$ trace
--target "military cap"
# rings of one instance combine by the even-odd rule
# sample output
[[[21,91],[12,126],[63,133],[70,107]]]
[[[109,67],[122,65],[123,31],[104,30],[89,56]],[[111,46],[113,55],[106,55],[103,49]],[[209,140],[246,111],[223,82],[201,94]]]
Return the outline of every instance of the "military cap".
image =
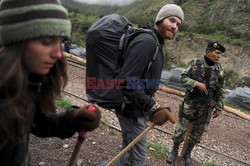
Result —
[[[217,42],[208,42],[207,49],[214,50],[220,50],[222,53],[225,52],[225,49],[223,45],[222,45]]]

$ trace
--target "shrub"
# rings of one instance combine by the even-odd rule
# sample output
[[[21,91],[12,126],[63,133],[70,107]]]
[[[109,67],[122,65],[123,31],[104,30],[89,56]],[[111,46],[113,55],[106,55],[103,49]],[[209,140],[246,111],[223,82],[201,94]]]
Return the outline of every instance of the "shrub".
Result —
[[[164,67],[163,68],[167,70],[170,70],[171,68],[171,57],[165,48],[165,54],[164,63]]]
[[[227,70],[223,71],[225,72],[225,85],[226,87],[235,88],[237,86],[239,78],[239,74],[237,73],[233,70]]]
[[[205,23],[203,24],[202,24],[195,26],[192,28],[191,27],[191,31],[196,33],[203,34],[211,34],[215,33],[217,29],[216,28],[215,26],[207,25],[209,24]]]
[[[71,101],[67,99],[61,98],[57,99],[55,102],[56,106],[61,107],[65,109],[69,109],[72,105]]]
[[[244,76],[244,77],[240,79],[240,84],[239,82],[240,86],[244,87],[245,86],[250,87],[250,77],[246,76]]]
[[[188,24],[183,23],[182,25],[181,23],[180,30],[181,31],[189,31],[190,27]]]
[[[239,32],[237,32],[231,28],[227,28],[226,31],[226,35],[229,36],[234,39],[238,39],[241,38],[241,33]]]
[[[248,41],[250,40],[250,32],[246,32],[242,34],[242,39]]]

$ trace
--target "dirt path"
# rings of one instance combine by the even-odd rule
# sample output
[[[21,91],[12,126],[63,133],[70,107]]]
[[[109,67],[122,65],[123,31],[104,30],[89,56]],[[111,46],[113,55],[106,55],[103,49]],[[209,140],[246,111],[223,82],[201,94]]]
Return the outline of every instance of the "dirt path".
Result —
[[[219,165],[228,166],[243,166],[250,165],[250,125],[249,121],[238,118],[231,114],[224,112],[222,116],[212,120],[206,133],[204,133],[200,146],[195,147],[192,153],[192,158],[194,159],[195,165],[202,165],[203,162],[212,161]],[[78,161],[80,166],[89,166],[100,165],[103,161],[112,159],[121,149],[121,135],[116,131],[104,125],[100,128],[89,134],[87,140],[83,143],[81,152]],[[77,136],[65,140],[61,140],[56,138],[48,138],[44,139],[38,138],[32,135],[31,140],[30,149],[32,157],[32,161],[33,165],[50,165],[56,166],[67,165],[73,150]],[[69,83],[65,90],[66,91],[86,99],[84,85],[85,82],[84,77],[84,70],[76,67],[69,66]],[[156,130],[149,131],[148,140],[153,142],[157,142],[169,148],[172,147],[171,135],[165,133],[173,133],[174,126],[167,122],[163,127],[159,127],[163,132]],[[164,106],[171,106],[174,111],[175,116],[177,117],[178,107],[182,100],[182,98],[177,96],[167,94],[163,92],[158,92],[156,98],[159,103]],[[111,125],[119,127],[116,116],[111,112],[103,109],[102,114],[102,121]],[[165,159],[159,159],[149,154],[148,161],[148,166],[159,166],[167,165]],[[71,100],[75,104],[81,106],[87,104],[83,101],[74,97],[64,96]],[[183,165],[182,159],[173,165]],[[221,155],[216,152],[224,153],[226,155]],[[237,159],[245,162],[245,163],[235,160]],[[236,159],[234,159],[229,159],[230,156]]]

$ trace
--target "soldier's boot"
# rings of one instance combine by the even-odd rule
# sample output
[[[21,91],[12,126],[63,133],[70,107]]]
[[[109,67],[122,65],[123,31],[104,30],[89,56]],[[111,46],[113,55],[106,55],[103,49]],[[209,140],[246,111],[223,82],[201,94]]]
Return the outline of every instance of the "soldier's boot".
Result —
[[[167,163],[172,164],[175,160],[178,155],[178,151],[179,147],[180,144],[178,143],[174,143],[172,151],[170,153],[167,158]]]
[[[185,162],[185,166],[192,166],[191,152],[194,146],[194,144],[193,143],[189,143],[186,151],[184,154],[184,157],[183,155]]]

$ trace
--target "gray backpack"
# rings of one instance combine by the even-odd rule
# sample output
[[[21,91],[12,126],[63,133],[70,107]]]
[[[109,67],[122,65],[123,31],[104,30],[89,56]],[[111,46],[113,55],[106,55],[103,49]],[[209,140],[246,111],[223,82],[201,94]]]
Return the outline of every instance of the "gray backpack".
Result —
[[[112,14],[103,17],[92,25],[87,31],[86,46],[87,61],[86,68],[86,92],[89,102],[94,103],[105,108],[114,109],[121,106],[123,102],[123,96],[120,90],[122,88],[115,80],[121,70],[123,62],[123,55],[129,43],[137,34],[142,33],[147,33],[151,34],[155,37],[157,44],[157,48],[153,57],[152,61],[149,63],[148,68],[150,67],[158,52],[160,45],[156,36],[151,30],[139,28],[133,28],[132,25],[128,19],[120,15],[116,14]]]

